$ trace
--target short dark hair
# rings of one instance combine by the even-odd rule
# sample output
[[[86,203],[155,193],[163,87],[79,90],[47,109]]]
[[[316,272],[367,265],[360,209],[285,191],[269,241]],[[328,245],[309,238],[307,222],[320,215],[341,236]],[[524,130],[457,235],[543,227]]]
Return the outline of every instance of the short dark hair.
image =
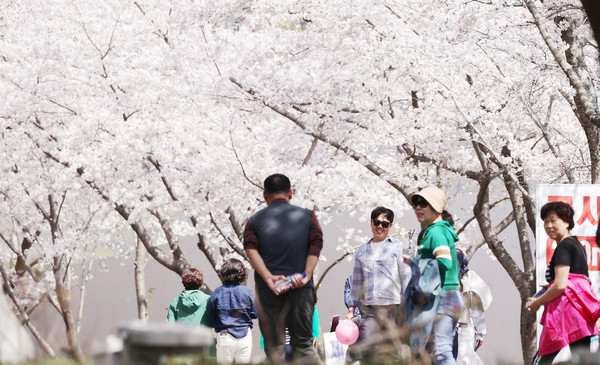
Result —
[[[543,221],[551,212],[554,212],[560,219],[569,224],[568,230],[571,230],[574,226],[574,209],[569,204],[562,201],[553,201],[545,204],[541,209],[541,217]]]
[[[383,214],[390,222],[391,223],[393,223],[394,217],[394,212],[390,209],[386,208],[382,206],[377,206],[371,213],[371,219],[375,219],[379,217],[379,216]]]
[[[240,284],[246,281],[247,277],[247,271],[244,265],[239,259],[231,258],[224,263],[221,268],[219,272],[221,279],[224,284]]]
[[[267,177],[264,182],[264,191],[271,194],[276,193],[285,193],[289,192],[291,188],[291,184],[289,178],[282,174],[274,174]]]
[[[203,282],[203,272],[195,268],[191,268],[183,271],[181,275],[182,281],[183,287],[184,285],[185,290],[197,290],[202,286]]]

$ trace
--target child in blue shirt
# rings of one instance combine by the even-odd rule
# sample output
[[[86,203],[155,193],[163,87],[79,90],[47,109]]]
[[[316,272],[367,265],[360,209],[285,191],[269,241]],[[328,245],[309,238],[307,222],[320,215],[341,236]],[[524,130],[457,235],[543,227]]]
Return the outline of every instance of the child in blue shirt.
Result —
[[[218,363],[250,363],[252,343],[251,329],[253,325],[252,320],[257,318],[257,313],[254,303],[254,295],[251,289],[243,285],[247,278],[247,272],[243,263],[239,260],[232,258],[225,262],[219,272],[223,285],[215,289],[211,297],[211,304],[208,315],[209,321],[217,334],[216,354]]]

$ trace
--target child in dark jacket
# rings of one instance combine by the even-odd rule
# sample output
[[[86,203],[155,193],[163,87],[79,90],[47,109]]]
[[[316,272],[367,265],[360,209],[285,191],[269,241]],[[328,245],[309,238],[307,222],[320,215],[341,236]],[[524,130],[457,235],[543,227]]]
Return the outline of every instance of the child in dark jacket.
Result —
[[[217,362],[222,363],[249,363],[252,349],[252,338],[250,330],[253,326],[252,320],[257,318],[257,313],[254,303],[254,295],[251,289],[243,285],[247,278],[247,272],[242,261],[232,258],[223,264],[220,270],[220,275],[223,285],[215,289],[211,297],[211,304],[208,315],[209,320],[217,335]]]

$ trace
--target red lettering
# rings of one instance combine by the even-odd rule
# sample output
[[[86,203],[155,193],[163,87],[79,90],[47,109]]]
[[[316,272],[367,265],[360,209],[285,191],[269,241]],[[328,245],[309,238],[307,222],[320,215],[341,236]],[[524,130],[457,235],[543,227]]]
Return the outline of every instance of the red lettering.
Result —
[[[600,271],[600,248],[596,240],[596,236],[577,236],[585,250],[588,258],[588,271]],[[552,248],[552,246],[555,241],[551,238],[547,238],[546,243],[546,265],[549,265],[551,259],[554,253],[555,249]]]
[[[579,240],[582,244],[586,250],[586,253],[588,257],[588,271],[600,271],[600,249],[597,242],[595,236],[577,236]]]
[[[549,202],[554,201],[562,201],[567,203],[572,206],[572,200],[573,200],[572,196],[548,196],[548,200]]]
[[[594,227],[598,222],[593,216],[591,211],[590,202],[590,196],[584,196],[583,199],[583,209],[581,217],[576,221],[577,225],[582,225],[587,219]],[[600,216],[600,197],[597,197],[597,202],[598,216]]]
[[[555,241],[552,239],[548,237],[546,243],[546,266],[548,266],[553,255],[555,250],[552,247],[552,245]]]

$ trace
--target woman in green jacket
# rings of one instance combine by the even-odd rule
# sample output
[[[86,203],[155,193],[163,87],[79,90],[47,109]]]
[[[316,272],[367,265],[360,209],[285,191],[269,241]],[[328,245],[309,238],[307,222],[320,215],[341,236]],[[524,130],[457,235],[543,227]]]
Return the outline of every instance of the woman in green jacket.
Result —
[[[462,300],[459,288],[458,262],[456,255],[455,242],[459,240],[452,226],[446,221],[442,219],[441,213],[445,209],[447,201],[446,195],[441,189],[432,186],[412,195],[410,199],[418,221],[422,224],[423,229],[418,236],[417,255],[423,259],[435,259],[438,264],[442,285],[442,292],[439,307],[433,326],[433,351],[436,364],[452,365],[456,364],[452,351],[457,322],[462,308]]]

